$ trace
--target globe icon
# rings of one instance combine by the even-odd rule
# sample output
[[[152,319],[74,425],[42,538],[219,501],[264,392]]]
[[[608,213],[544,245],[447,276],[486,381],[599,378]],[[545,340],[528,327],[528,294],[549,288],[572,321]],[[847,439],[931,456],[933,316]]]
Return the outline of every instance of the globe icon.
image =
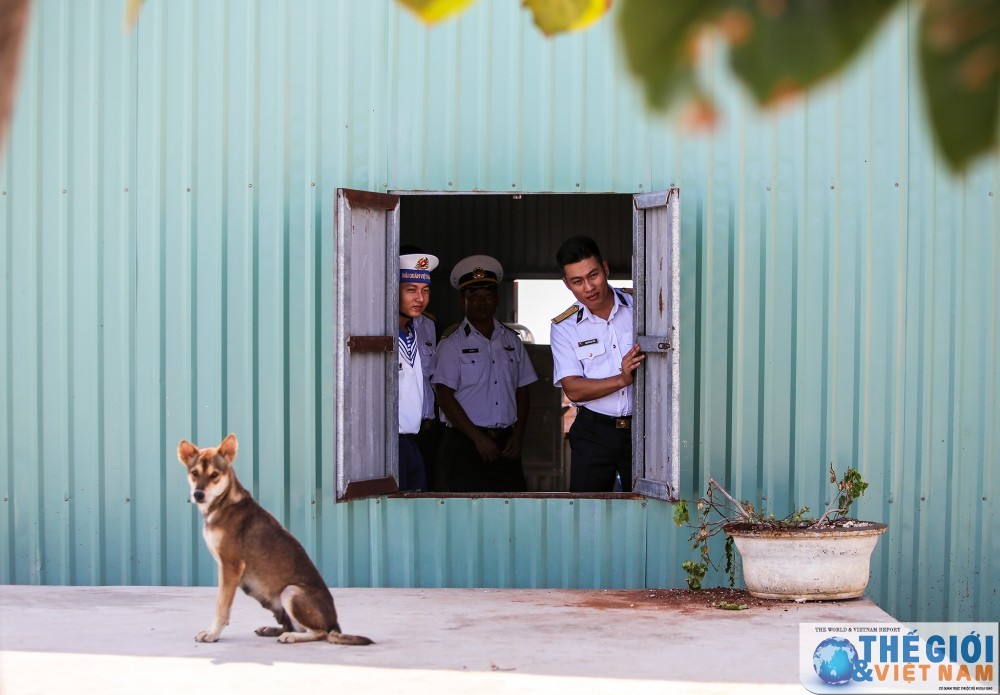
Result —
[[[814,669],[818,675],[825,683],[833,685],[841,685],[849,682],[852,677],[854,666],[858,659],[858,653],[853,643],[842,637],[831,637],[822,641],[814,651],[813,660]]]

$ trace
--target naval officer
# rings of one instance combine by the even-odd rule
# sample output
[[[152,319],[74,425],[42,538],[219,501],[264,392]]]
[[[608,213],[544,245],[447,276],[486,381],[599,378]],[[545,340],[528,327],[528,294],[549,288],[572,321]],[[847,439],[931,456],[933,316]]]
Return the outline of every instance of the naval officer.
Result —
[[[430,298],[430,273],[440,263],[434,255],[420,253],[400,255],[398,352],[399,356],[399,431],[399,491],[420,491],[428,489],[424,462],[417,441],[428,405],[433,414],[433,399],[427,404],[429,380],[434,368],[434,351],[425,349],[424,341],[433,340],[433,323],[423,315]]]
[[[518,334],[494,318],[498,302],[498,284],[503,280],[503,268],[495,258],[476,254],[458,262],[451,273],[451,283],[460,293],[465,318],[450,335],[443,337],[438,346],[437,364],[432,381],[435,385],[438,403],[447,424],[442,437],[440,466],[448,469],[447,490],[464,492],[522,492],[526,488],[521,461],[521,450],[529,406],[528,385],[538,379]]]
[[[421,361],[424,386],[423,411],[420,431],[416,436],[416,443],[422,456],[426,478],[426,491],[436,491],[436,466],[441,434],[444,426],[438,417],[436,398],[431,380],[436,362],[436,349],[438,338],[436,318],[428,311],[426,303],[423,312],[412,320]],[[419,246],[405,245],[400,247],[401,256],[415,255],[418,263],[421,257],[427,256]],[[435,259],[435,266],[440,264]]]
[[[563,243],[556,256],[565,284],[577,300],[572,306],[551,321],[550,340],[554,364],[554,382],[562,387],[567,397],[577,408],[576,418],[568,434],[572,453],[570,492],[609,492],[615,489],[616,474],[624,492],[632,491],[632,438],[631,426],[634,374],[644,358],[634,340],[632,297],[608,284],[608,266],[592,238],[577,235]]]

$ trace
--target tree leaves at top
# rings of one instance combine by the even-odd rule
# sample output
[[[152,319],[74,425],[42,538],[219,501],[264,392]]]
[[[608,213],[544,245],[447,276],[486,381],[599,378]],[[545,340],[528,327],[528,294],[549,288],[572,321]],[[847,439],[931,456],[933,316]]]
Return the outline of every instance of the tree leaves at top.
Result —
[[[728,43],[730,68],[758,103],[768,106],[804,91],[842,70],[873,37],[883,21],[902,0],[708,0],[704,2],[665,2],[661,0],[623,0],[619,16],[619,31],[630,69],[641,80],[649,105],[662,110],[683,99],[693,100],[704,114],[714,112],[710,97],[697,78],[698,43],[704,33],[715,32]],[[922,12],[916,39],[923,87],[935,141],[952,169],[962,171],[976,157],[996,149],[1000,108],[1000,2],[996,0],[923,0],[912,5]]]
[[[940,150],[953,170],[961,170],[978,154],[996,148],[998,116],[1000,108],[1000,3],[995,0],[928,0],[919,25],[918,52],[921,76],[933,131]]]
[[[758,102],[765,105],[777,102],[823,80],[844,68],[872,35],[898,0],[815,0],[785,1],[731,0],[720,16],[720,25],[730,46],[730,66]]]
[[[611,0],[523,0],[523,5],[531,11],[536,26],[547,36],[585,28],[603,16],[611,6]],[[397,0],[428,23],[434,23],[462,11],[476,0]]]
[[[728,43],[730,68],[759,104],[768,106],[815,86],[819,82],[843,69],[870,40],[884,19],[901,0],[620,0],[619,32],[630,69],[641,80],[649,105],[661,111],[686,98],[694,107],[695,125],[712,124],[716,111],[708,92],[697,79],[698,44],[706,30],[717,32]],[[923,89],[935,141],[949,166],[962,172],[974,158],[997,149],[1000,115],[1000,0],[913,0],[913,6],[921,10],[916,46]],[[522,0],[540,30],[548,35],[584,28],[605,15],[613,0]],[[396,0],[427,22],[435,22],[460,12],[476,0]],[[127,0],[127,23],[133,24],[144,0]]]
[[[523,5],[532,12],[536,26],[547,36],[585,28],[601,18],[609,10],[613,0],[523,0]]]
[[[694,71],[697,58],[697,43],[700,34],[716,20],[725,3],[721,0],[705,0],[701,2],[664,2],[660,0],[631,0],[623,3],[618,19],[621,39],[630,68],[642,82],[648,103],[655,108],[666,109],[682,97],[690,97],[699,91]]]
[[[398,2],[412,11],[424,21],[430,23],[436,22],[462,11],[476,0],[398,0]]]
[[[899,0],[713,0],[697,3],[624,0],[619,19],[620,32],[631,70],[643,81],[649,103],[656,108],[666,108],[678,98],[703,93],[692,72],[698,58],[697,45],[703,34],[716,31],[730,46],[729,60],[733,71],[759,103],[766,105],[803,90],[841,69],[873,33],[882,19]]]

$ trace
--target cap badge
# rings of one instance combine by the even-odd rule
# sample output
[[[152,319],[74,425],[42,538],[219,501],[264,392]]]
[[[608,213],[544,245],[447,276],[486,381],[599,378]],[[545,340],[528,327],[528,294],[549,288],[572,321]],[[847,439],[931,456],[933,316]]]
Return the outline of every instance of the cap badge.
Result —
[[[416,261],[415,268],[417,270],[427,270],[429,266],[429,261],[427,257],[421,257]]]
[[[487,275],[482,267],[476,267],[473,271],[472,278],[478,280],[483,278]]]

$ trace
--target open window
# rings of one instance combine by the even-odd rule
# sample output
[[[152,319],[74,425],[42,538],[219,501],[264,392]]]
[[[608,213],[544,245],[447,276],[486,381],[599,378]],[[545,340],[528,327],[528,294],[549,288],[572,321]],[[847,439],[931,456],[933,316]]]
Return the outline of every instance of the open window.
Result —
[[[635,386],[633,492],[662,499],[676,499],[678,480],[679,373],[677,359],[679,215],[677,190],[645,194],[459,194],[412,192],[381,194],[338,189],[336,223],[336,475],[338,500],[392,493],[397,490],[398,446],[396,346],[398,286],[398,248],[411,245],[438,256],[441,262],[432,275],[431,312],[441,333],[463,320],[457,292],[449,285],[450,270],[459,259],[479,252],[499,258],[505,269],[496,318],[510,326],[519,325],[518,306],[529,301],[511,280],[559,280],[553,255],[564,239],[582,232],[595,237],[610,268],[612,286],[634,285],[636,336],[648,355]],[[569,444],[565,437],[567,419],[574,413],[552,382],[552,360],[546,325],[538,330],[545,338],[525,347],[540,380],[531,386],[531,409],[521,458],[530,494],[566,493],[569,488]],[[568,288],[559,312],[574,301]]]

